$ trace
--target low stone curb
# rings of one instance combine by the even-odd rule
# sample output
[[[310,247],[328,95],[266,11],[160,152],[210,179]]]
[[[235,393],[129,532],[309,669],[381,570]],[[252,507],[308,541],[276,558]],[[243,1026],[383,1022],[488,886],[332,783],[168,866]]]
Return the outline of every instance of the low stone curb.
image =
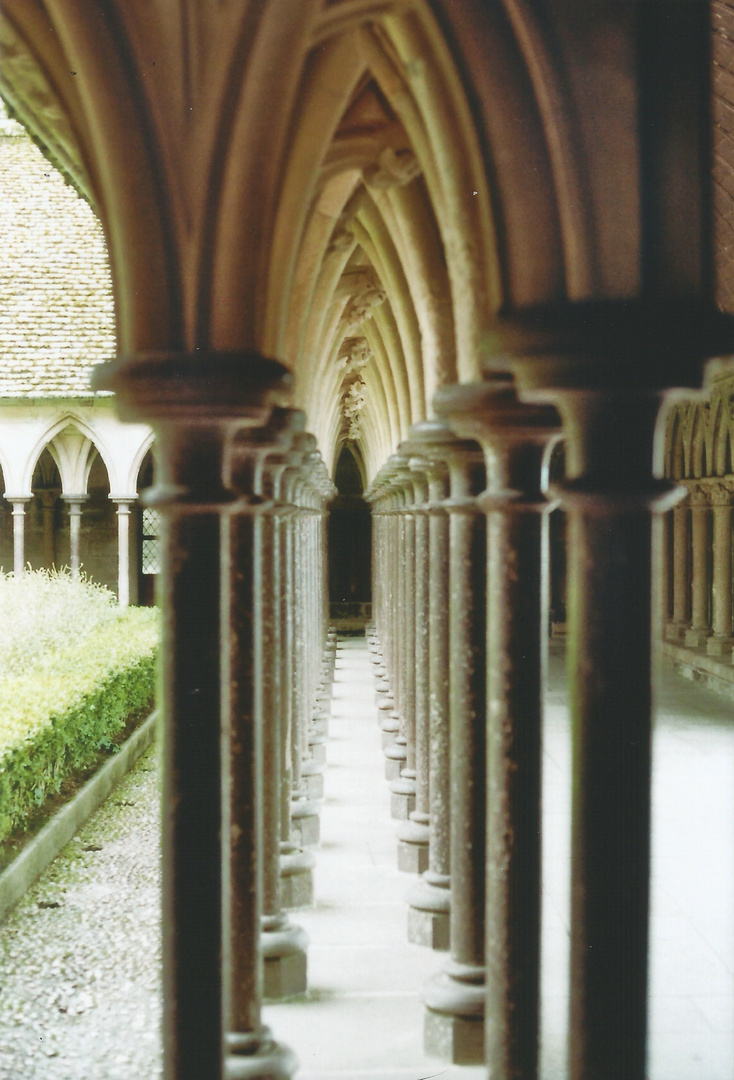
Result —
[[[153,743],[159,713],[154,711],[122,745],[118,753],[111,757],[74,797],[71,801],[62,807],[58,812],[24,848],[16,858],[0,875],[0,922],[4,918],[90,817],[102,804],[111,792]]]

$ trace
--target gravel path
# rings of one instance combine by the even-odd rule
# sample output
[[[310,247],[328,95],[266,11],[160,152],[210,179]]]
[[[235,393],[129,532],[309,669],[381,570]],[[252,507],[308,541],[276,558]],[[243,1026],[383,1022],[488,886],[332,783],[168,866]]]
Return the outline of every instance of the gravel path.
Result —
[[[156,1080],[160,1077],[159,830],[158,782],[154,748],[148,752],[0,927],[0,1080]]]

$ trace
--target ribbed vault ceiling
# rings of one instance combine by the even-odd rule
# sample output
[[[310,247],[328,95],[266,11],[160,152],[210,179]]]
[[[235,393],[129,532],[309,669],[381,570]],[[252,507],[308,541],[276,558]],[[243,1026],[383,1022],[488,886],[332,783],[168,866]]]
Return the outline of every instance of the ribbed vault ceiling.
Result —
[[[486,62],[486,79],[503,82],[504,107],[489,119],[497,167],[492,193],[475,115],[431,4],[398,0],[272,0],[266,6],[235,0],[213,7],[192,2],[151,4],[144,0],[117,0],[101,9],[56,0],[6,0],[0,14],[0,91],[48,155],[94,206],[108,234],[122,353],[154,349],[255,349],[285,361],[295,374],[295,403],[304,408],[330,468],[348,441],[371,477],[415,421],[427,415],[435,388],[449,381],[475,379],[492,316],[508,298],[517,304],[562,296],[625,295],[635,290],[636,256],[632,214],[615,205],[619,229],[631,229],[624,243],[610,226],[590,180],[574,173],[573,139],[587,138],[584,115],[565,114],[524,5],[510,0],[485,8],[498,49]],[[733,107],[727,72],[734,68],[732,4],[715,0],[716,185],[721,301],[730,307],[732,169],[727,118]],[[524,50],[538,62],[510,85]],[[613,182],[612,159],[600,171],[599,191]],[[535,113],[524,97],[530,76],[537,83]]]

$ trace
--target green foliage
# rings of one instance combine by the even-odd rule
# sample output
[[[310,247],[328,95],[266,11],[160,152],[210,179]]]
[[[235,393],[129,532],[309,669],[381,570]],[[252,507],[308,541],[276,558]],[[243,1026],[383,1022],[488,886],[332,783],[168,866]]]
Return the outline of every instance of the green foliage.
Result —
[[[25,821],[31,811],[41,805],[49,794],[58,791],[65,778],[93,763],[100,749],[112,750],[114,736],[124,728],[129,716],[148,707],[153,699],[158,628],[155,610],[117,608],[112,594],[88,583],[71,582],[67,576],[29,573],[16,582],[0,576],[0,828],[0,841]],[[65,599],[69,600],[66,617],[62,613]],[[36,631],[32,629],[31,611],[35,615]]]

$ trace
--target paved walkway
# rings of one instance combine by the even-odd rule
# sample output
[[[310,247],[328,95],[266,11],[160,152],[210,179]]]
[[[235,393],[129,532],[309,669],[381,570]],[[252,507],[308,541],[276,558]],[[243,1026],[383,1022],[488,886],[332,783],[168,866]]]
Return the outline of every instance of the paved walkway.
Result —
[[[0,1080],[156,1080],[160,1077],[158,959],[158,797],[154,751],[146,757],[0,929]],[[484,1080],[484,1069],[455,1069],[422,1055],[420,986],[442,964],[443,956],[407,943],[405,894],[413,878],[396,871],[394,824],[391,820],[364,639],[349,638],[339,643],[320,851],[316,874],[317,906],[294,915],[310,936],[308,997],[303,1001],[267,1007],[266,1018],[280,1038],[296,1050],[301,1063],[298,1080]],[[734,728],[731,705],[672,675],[667,674],[655,744],[651,1080],[730,1080],[734,1073]],[[569,743],[561,661],[552,657],[545,741],[545,852],[543,1030],[543,1080],[557,1080],[564,1075],[568,909]]]

